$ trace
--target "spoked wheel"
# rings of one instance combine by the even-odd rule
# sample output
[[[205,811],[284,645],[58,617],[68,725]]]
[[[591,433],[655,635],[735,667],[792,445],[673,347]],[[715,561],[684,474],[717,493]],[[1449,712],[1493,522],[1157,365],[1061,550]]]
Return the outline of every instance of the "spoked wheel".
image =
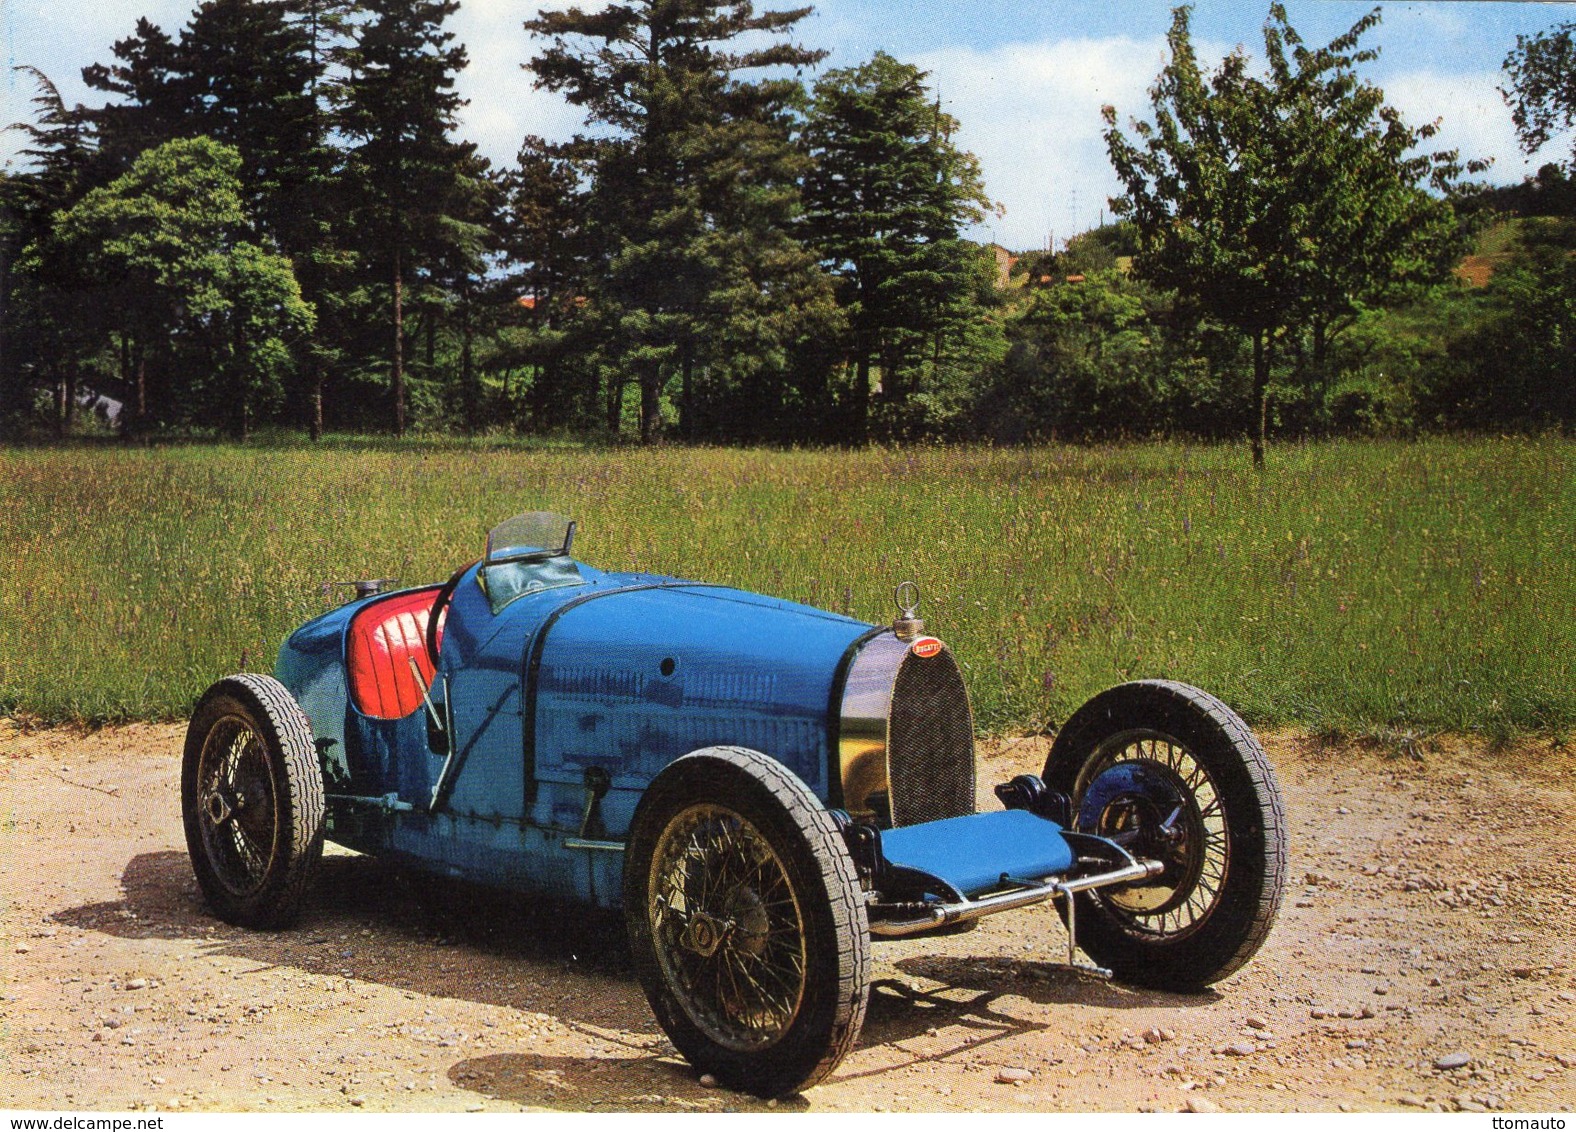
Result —
[[[1085,704],[1058,734],[1043,775],[1047,784],[1073,798],[1075,830],[1114,840],[1138,858],[1161,861],[1162,871],[1148,881],[1078,894],[1078,940],[1085,952],[1125,981],[1170,990],[1193,990],[1223,979],[1249,961],[1269,932],[1285,884],[1287,853],[1284,809],[1272,771],[1260,745],[1240,718],[1216,698],[1183,684],[1147,680],[1111,688]]]
[[[732,1088],[774,1097],[807,1088],[832,1071],[858,1036],[869,990],[869,936],[862,897],[853,863],[830,815],[803,783],[779,764],[761,754],[736,748],[709,748],[673,762],[648,788],[633,821],[625,866],[624,906],[636,968],[658,1020],[685,1058]]]
[[[298,915],[305,887],[322,851],[324,810],[323,786],[310,726],[289,692],[272,677],[244,674],[222,679],[207,691],[194,713],[186,736],[182,781],[183,820],[194,871],[207,902],[222,919],[245,926],[271,929],[290,925]]]
[[[742,1051],[770,1047],[789,1029],[803,1000],[806,965],[804,917],[782,863],[758,829],[731,808],[700,803],[681,812],[662,832],[654,857],[648,907],[663,977],[684,1009],[720,1045]]]

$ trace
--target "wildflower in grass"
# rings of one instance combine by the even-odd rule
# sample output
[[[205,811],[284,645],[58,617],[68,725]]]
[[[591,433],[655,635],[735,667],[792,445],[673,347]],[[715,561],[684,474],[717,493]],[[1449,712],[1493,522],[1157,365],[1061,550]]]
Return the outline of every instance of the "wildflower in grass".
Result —
[[[19,489],[0,496],[0,559],[0,609],[28,620],[27,649],[0,633],[3,701],[49,716],[109,718],[133,709],[175,718],[245,650],[245,665],[267,665],[277,642],[328,599],[317,588],[327,578],[397,574],[415,583],[445,578],[513,502],[577,513],[585,524],[584,558],[597,567],[669,573],[802,599],[818,590],[849,615],[882,621],[898,573],[935,595],[937,627],[966,669],[980,728],[997,732],[1029,725],[1049,706],[1061,711],[1118,676],[1171,676],[1212,689],[1260,723],[1315,718],[1358,726],[1403,715],[1408,725],[1481,726],[1489,693],[1515,686],[1499,714],[1516,727],[1576,718],[1576,706],[1560,660],[1569,622],[1533,611],[1572,608],[1571,577],[1561,535],[1576,526],[1568,440],[1543,441],[1510,451],[1495,442],[1426,440],[1404,461],[1392,447],[1310,446],[1308,474],[1269,485],[1218,470],[1235,458],[1228,449],[1139,446],[1016,452],[945,450],[921,453],[915,475],[899,480],[906,453],[669,452],[663,464],[636,453],[429,452],[417,475],[411,453],[386,451],[278,452],[0,452],[0,480]],[[1176,516],[1183,539],[1151,535],[1134,503],[1154,480],[1128,473],[1187,460],[1192,474],[1176,499],[1144,495],[1149,522],[1162,506]],[[114,642],[115,625],[85,611],[143,607],[132,648]],[[1309,514],[1325,533],[1317,566],[1306,561]],[[1424,689],[1398,710],[1378,680]],[[1124,641],[1165,642],[1159,655],[1138,658]],[[1257,658],[1273,636],[1273,677]],[[1450,469],[1450,495],[1425,477]],[[1465,695],[1451,681],[1464,675],[1484,692]],[[78,485],[69,497],[48,489],[60,481]]]

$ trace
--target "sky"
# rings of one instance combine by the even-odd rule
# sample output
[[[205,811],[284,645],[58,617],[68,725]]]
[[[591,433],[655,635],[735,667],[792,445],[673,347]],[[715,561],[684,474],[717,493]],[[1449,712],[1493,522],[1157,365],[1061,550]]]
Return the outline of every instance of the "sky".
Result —
[[[1002,209],[972,234],[1020,250],[1049,246],[1109,218],[1107,199],[1119,190],[1102,142],[1101,106],[1115,105],[1122,123],[1149,116],[1148,89],[1164,64],[1171,3],[1145,0],[822,0],[796,30],[799,43],[830,52],[819,70],[857,65],[879,49],[929,71],[931,85],[960,126],[955,141],[979,156],[988,192]],[[1499,87],[1505,81],[1501,66],[1517,37],[1576,20],[1576,3],[1516,3],[1503,0],[1433,0],[1382,5],[1383,23],[1363,40],[1382,54],[1363,71],[1413,125],[1440,120],[1437,148],[1458,148],[1463,158],[1493,158],[1486,180],[1510,184],[1570,152],[1570,137],[1557,138],[1530,160],[1520,152]],[[510,164],[526,133],[564,140],[582,126],[579,113],[559,96],[533,89],[530,74],[520,68],[534,48],[520,24],[541,7],[565,7],[563,0],[466,0],[449,25],[471,58],[458,87],[469,100],[458,131],[498,164]],[[93,0],[88,5],[47,0],[0,0],[0,45],[10,66],[34,65],[54,79],[68,103],[103,99],[79,81],[83,66],[111,59],[110,47],[145,15],[174,35],[187,20],[196,0]],[[1260,47],[1269,0],[1195,0],[1193,39],[1200,61],[1211,67],[1238,45],[1253,55]],[[1286,0],[1289,19],[1309,45],[1322,45],[1342,33],[1375,5],[1344,0]],[[27,117],[32,78],[9,68],[0,78],[0,124]],[[17,133],[0,138],[0,161],[15,154]],[[791,7],[782,0],[757,0],[757,7]]]

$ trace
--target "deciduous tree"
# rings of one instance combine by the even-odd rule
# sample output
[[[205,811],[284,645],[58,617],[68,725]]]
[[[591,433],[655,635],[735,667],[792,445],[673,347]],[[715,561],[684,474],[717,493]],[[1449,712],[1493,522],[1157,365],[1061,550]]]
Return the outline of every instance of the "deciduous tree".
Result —
[[[50,236],[30,247],[26,263],[31,271],[57,273],[70,291],[95,301],[122,360],[122,391],[127,402],[126,423],[134,432],[154,416],[164,420],[218,423],[244,439],[260,412],[279,398],[293,339],[311,330],[313,311],[302,299],[288,260],[252,242],[252,227],[243,204],[238,151],[205,138],[172,140],[141,155],[126,174],[92,191],[56,217]]]
[[[1518,35],[1515,48],[1508,54],[1503,66],[1510,80],[1510,89],[1501,91],[1512,110],[1513,121],[1524,151],[1531,154],[1542,148],[1555,134],[1576,127],[1576,23],[1567,22],[1530,36]],[[1576,171],[1576,138],[1573,138],[1570,166]]]
[[[1171,56],[1151,92],[1154,123],[1136,122],[1132,140],[1117,128],[1115,108],[1105,108],[1107,149],[1127,194],[1112,205],[1137,225],[1140,247],[1135,266],[1147,279],[1176,290],[1251,340],[1253,350],[1253,463],[1263,464],[1271,352],[1288,329],[1307,325],[1313,336],[1317,370],[1330,332],[1352,314],[1400,284],[1440,279],[1459,257],[1461,245],[1450,202],[1439,195],[1461,171],[1455,152],[1417,152],[1437,126],[1410,127],[1356,68],[1376,57],[1377,49],[1360,47],[1361,37],[1380,22],[1377,9],[1322,49],[1306,48],[1277,3],[1264,27],[1266,74],[1252,75],[1247,55],[1238,49],[1207,77],[1192,47],[1188,7],[1177,8],[1168,37]]]

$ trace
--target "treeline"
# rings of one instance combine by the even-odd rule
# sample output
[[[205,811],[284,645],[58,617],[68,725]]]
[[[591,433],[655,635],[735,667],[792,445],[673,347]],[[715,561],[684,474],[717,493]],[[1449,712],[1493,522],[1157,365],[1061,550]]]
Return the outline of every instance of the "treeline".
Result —
[[[886,55],[806,81],[825,53],[793,39],[809,8],[758,11],[746,0],[637,0],[547,12],[525,22],[537,45],[523,76],[585,111],[586,132],[563,144],[527,136],[513,165],[496,167],[456,135],[465,51],[445,28],[458,0],[206,0],[173,36],[144,20],[83,78],[105,104],[68,106],[39,71],[24,168],[0,175],[0,427],[14,434],[83,429],[88,395],[114,398],[124,434],[248,435],[262,425],[309,431],[485,431],[738,441],[854,443],[938,436],[1007,440],[1171,432],[1228,435],[1570,422],[1572,238],[1567,220],[1494,229],[1492,208],[1529,210],[1525,200],[1462,192],[1455,155],[1407,156],[1432,131],[1407,129],[1357,73],[1371,16],[1326,49],[1306,50],[1277,7],[1265,28],[1272,72],[1251,77],[1236,55],[1205,81],[1180,10],[1153,114],[1128,140],[1110,115],[1107,141],[1126,190],[1120,222],[1005,268],[1005,254],[962,237],[995,206],[922,71]],[[1466,291],[1450,275],[1473,240],[1504,230],[1488,286]],[[1562,171],[1530,187],[1541,212],[1570,216]],[[1524,81],[1531,107],[1559,95]],[[1310,160],[1362,176],[1320,178]]]
[[[456,0],[207,0],[175,36],[144,20],[83,78],[115,99],[100,107],[66,106],[42,73],[29,133],[32,168],[6,177],[3,379],[13,418],[49,416],[66,429],[83,389],[122,400],[125,430],[219,429],[242,437],[263,420],[322,430],[434,429],[670,433],[690,438],[862,438],[907,427],[905,414],[974,361],[969,344],[993,298],[985,254],[958,234],[988,206],[975,162],[949,140],[956,124],[940,111],[919,70],[883,55],[805,86],[799,75],[825,55],[792,42],[791,30],[810,10],[756,12],[746,0],[650,0],[545,14],[527,23],[541,49],[528,63],[536,82],[586,110],[589,132],[563,145],[528,136],[513,167],[496,168],[455,136],[464,51],[444,28]]]
[[[1268,434],[1285,437],[1352,435],[1407,436],[1436,431],[1535,430],[1576,424],[1576,209],[1549,215],[1545,198],[1522,201],[1513,212],[1490,211],[1475,194],[1456,201],[1471,246],[1493,249],[1488,255],[1471,255],[1442,282],[1405,288],[1382,303],[1353,312],[1334,326],[1323,359],[1315,360],[1311,331],[1296,326],[1278,340],[1267,377]],[[967,435],[1004,442],[1170,435],[1225,439],[1254,434],[1252,343],[1232,326],[1196,310],[1189,297],[1138,278],[1129,265],[1137,243],[1131,225],[1122,222],[1085,233],[1056,254],[1027,255],[1013,271],[1023,279],[1008,320],[1006,356],[985,375]],[[1541,179],[1564,181],[1551,166]]]

